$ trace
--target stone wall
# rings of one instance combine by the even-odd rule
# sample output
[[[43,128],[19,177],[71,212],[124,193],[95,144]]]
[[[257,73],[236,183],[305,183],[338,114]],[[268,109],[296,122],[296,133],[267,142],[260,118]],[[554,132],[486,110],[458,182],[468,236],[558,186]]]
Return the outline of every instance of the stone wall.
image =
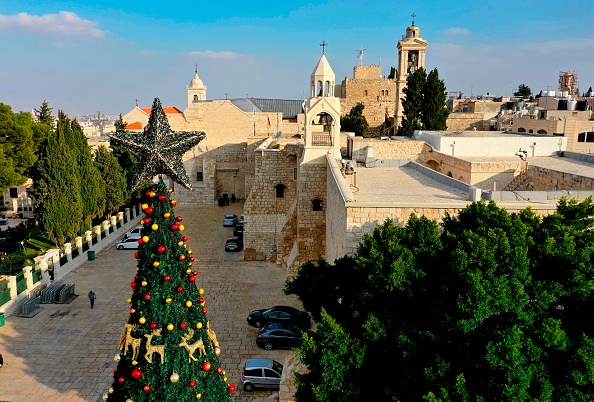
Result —
[[[526,181],[530,187],[543,191],[555,191],[560,189],[567,190],[578,190],[591,191],[594,187],[594,178],[577,175],[553,170],[537,166],[529,165],[527,173],[528,177]]]
[[[453,131],[462,130],[489,130],[489,122],[486,118],[484,113],[451,113],[448,117],[446,122],[447,130]]]
[[[403,139],[391,140],[385,140],[357,137],[348,137],[347,144],[348,156],[357,163],[367,163],[369,159],[377,161],[395,160],[418,160],[424,148],[427,147],[425,141]]]
[[[339,166],[334,158],[328,156],[328,165],[326,186],[327,186],[326,228],[326,253],[325,258],[331,263],[336,259],[345,255],[346,233],[346,201],[351,202],[354,198],[348,184],[342,175]]]

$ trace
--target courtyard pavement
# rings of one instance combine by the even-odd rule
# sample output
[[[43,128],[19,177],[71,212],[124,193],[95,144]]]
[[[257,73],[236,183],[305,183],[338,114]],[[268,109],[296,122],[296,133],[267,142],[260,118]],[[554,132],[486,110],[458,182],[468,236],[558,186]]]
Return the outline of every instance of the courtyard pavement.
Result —
[[[96,260],[88,261],[65,278],[63,282],[75,284],[75,294],[81,295],[68,304],[44,304],[40,313],[33,318],[7,317],[5,326],[0,327],[0,352],[4,357],[5,364],[0,370],[0,402],[85,401],[100,401],[102,393],[111,385],[112,373],[116,366],[113,357],[118,350],[120,335],[129,312],[126,300],[131,295],[130,284],[135,274],[134,250],[116,250],[113,244],[97,254]],[[204,288],[209,319],[221,345],[221,365],[227,372],[229,383],[234,383],[238,390],[231,396],[235,401],[266,402],[274,392],[270,391],[244,392],[241,387],[241,370],[245,359],[253,357],[271,357],[282,363],[290,351],[284,350],[265,351],[255,345],[256,329],[248,326],[245,318],[251,310],[283,304],[301,308],[300,302],[294,297],[285,296],[282,290],[287,276],[284,270],[269,262],[243,261],[243,253],[225,253],[224,242],[232,233],[232,229],[221,226],[224,213],[241,214],[242,204],[236,203],[228,207],[179,205],[175,213],[181,215],[189,238],[188,245],[198,260],[194,263],[199,272],[197,286]],[[92,289],[97,295],[95,308],[91,309],[86,294]]]

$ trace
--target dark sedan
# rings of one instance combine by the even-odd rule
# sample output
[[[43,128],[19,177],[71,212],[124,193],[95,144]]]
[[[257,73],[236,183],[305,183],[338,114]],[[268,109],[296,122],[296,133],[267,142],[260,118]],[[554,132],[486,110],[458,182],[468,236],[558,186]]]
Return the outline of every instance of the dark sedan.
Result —
[[[228,238],[225,244],[225,251],[239,251],[241,250],[243,246],[243,242],[242,237],[235,236],[233,237]]]
[[[310,327],[311,323],[311,319],[309,314],[288,306],[275,306],[269,309],[263,309],[252,311],[247,318],[248,324],[259,328],[268,323],[285,323],[297,325],[298,327],[306,329]]]
[[[260,331],[256,337],[256,344],[264,349],[269,350],[276,348],[292,348],[299,347],[303,341],[303,332],[297,326],[290,326],[270,324],[270,325]]]

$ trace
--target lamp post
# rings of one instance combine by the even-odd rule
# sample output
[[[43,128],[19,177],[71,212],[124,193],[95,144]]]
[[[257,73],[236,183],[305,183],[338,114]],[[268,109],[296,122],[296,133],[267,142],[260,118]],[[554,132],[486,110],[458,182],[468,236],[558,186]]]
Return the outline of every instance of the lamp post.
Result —
[[[253,135],[256,136],[256,123],[257,121],[256,110],[254,107],[253,112],[253,118],[252,116],[253,124]]]

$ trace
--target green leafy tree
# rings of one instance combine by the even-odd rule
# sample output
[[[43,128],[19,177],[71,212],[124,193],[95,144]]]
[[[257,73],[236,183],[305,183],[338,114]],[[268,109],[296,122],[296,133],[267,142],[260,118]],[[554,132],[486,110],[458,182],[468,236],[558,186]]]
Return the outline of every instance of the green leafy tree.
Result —
[[[405,227],[396,227],[388,220],[363,238],[350,268],[358,288],[345,287],[339,278],[328,283],[333,295],[351,294],[344,305],[327,294],[320,280],[326,280],[330,269],[322,264],[319,276],[309,267],[304,271],[313,288],[304,292],[301,272],[285,287],[289,292],[312,299],[305,306],[321,319],[318,330],[298,352],[312,374],[298,376],[298,401],[346,401],[354,394],[374,401],[413,400],[447,401],[528,400],[586,401],[594,399],[594,324],[584,318],[594,314],[594,204],[591,198],[581,202],[564,199],[559,202],[557,212],[541,219],[528,209],[512,214],[494,204],[473,203],[454,216],[445,216],[440,233],[436,222],[412,216]],[[340,346],[341,342],[355,351],[348,360]],[[324,312],[327,304],[331,310],[344,309],[333,316]],[[348,384],[348,388],[338,389],[335,384]]]
[[[363,113],[365,106],[364,104],[359,102],[351,109],[348,115],[341,117],[341,130],[344,131],[354,132],[356,136],[361,136],[366,137],[369,129],[369,125]]]
[[[188,239],[182,234],[181,217],[176,217],[170,196],[162,180],[147,194],[144,208],[146,221],[137,256],[138,271],[131,284],[130,313],[122,333],[120,348],[115,359],[118,363],[112,387],[103,395],[109,401],[159,401],[163,402],[216,401],[231,401],[229,393],[235,389],[235,385],[227,384],[225,375],[219,361],[220,346],[212,327],[210,327],[202,289],[196,288],[197,273],[192,266],[193,254],[184,244]]]
[[[429,73],[422,92],[423,96],[423,100],[421,118],[423,125],[423,129],[428,130],[447,130],[447,120],[449,113],[446,103],[446,88],[443,80],[440,80],[437,69],[433,69]]]
[[[390,72],[387,78],[390,79],[395,79],[397,74],[397,71],[395,67],[391,67],[390,70]]]
[[[401,99],[403,110],[403,116],[400,127],[398,129],[398,135],[412,137],[415,130],[422,129],[423,93],[426,80],[426,72],[423,67],[419,68],[407,77],[407,86],[402,90],[405,97]]]
[[[45,100],[44,100],[40,108],[41,109],[34,109],[36,113],[38,121],[41,123],[45,124],[50,127],[54,127],[54,122],[55,120],[52,114],[53,109],[49,107],[49,103]]]
[[[132,181],[132,177],[136,163],[136,158],[134,154],[130,152],[127,148],[110,143],[113,153],[124,172],[128,186],[129,187]],[[123,119],[122,114],[120,114],[119,119],[114,122],[115,127],[117,132],[130,132],[126,129],[127,123]]]
[[[91,229],[91,220],[104,214],[106,202],[106,185],[99,170],[93,160],[93,157],[86,137],[80,124],[74,119],[71,124],[70,136],[68,140],[73,155],[76,159],[80,194],[83,219],[85,231]]]
[[[104,184],[105,198],[105,211],[109,214],[117,212],[120,207],[125,204],[129,197],[129,192],[124,174],[117,160],[106,147],[100,145],[95,152],[95,162],[97,169]]]
[[[30,193],[35,202],[35,217],[39,222],[46,236],[59,245],[63,245],[67,241],[75,238],[79,231],[82,220],[82,209],[79,184],[79,176],[77,172],[76,155],[72,153],[67,139],[72,137],[70,120],[65,113],[59,111],[56,129],[46,140],[41,147],[38,160],[31,172],[33,183]]]
[[[523,98],[530,98],[530,97],[532,94],[530,87],[524,84],[520,84],[518,87],[518,89],[515,93],[514,91],[514,96],[517,96]]]

